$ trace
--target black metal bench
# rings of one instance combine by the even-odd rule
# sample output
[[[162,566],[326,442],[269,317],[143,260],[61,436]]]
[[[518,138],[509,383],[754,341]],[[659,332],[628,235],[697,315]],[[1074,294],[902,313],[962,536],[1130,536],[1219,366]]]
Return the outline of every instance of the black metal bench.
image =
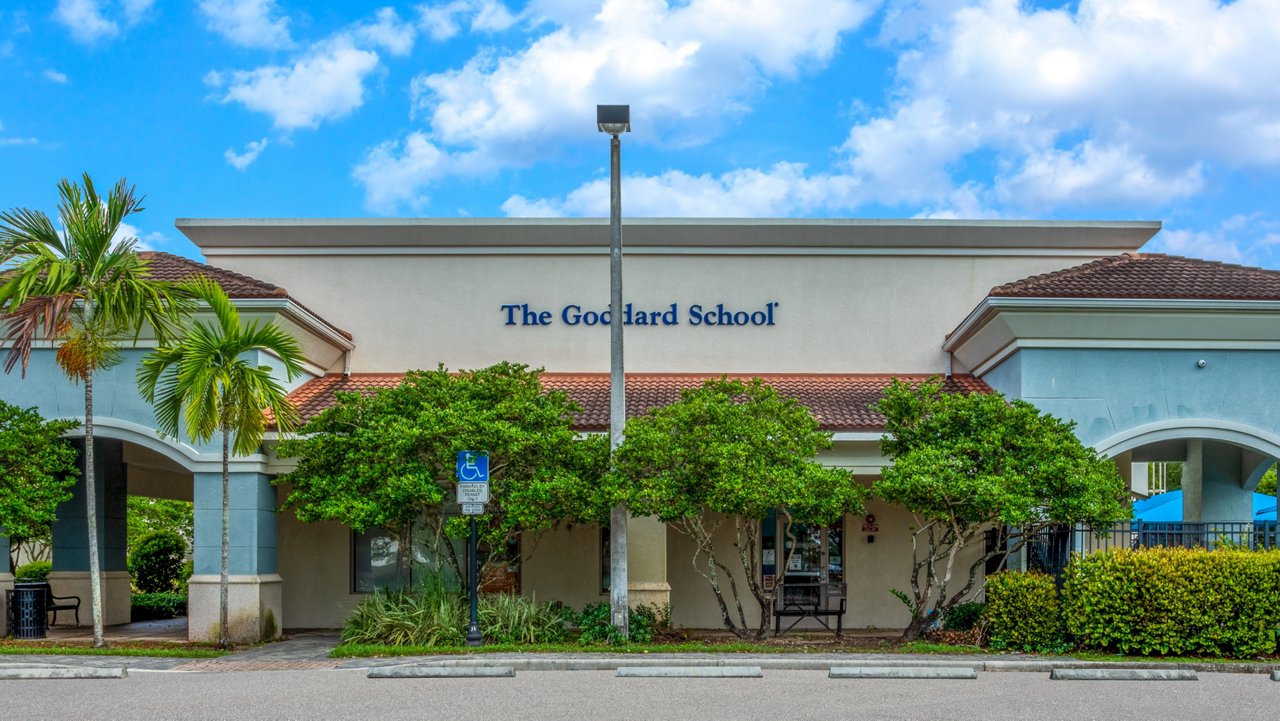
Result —
[[[847,609],[846,583],[827,582],[827,583],[780,584],[778,588],[781,592],[779,597],[775,599],[774,615],[775,619],[775,635],[789,631],[806,618],[814,618],[828,630],[834,630],[836,636],[842,636],[843,616]],[[786,629],[782,629],[781,624],[784,617],[795,618]],[[831,616],[835,616],[836,628],[832,629],[827,620]]]
[[[47,600],[47,610],[51,615],[50,626],[55,626],[57,621],[57,612],[69,610],[74,612],[75,622],[76,627],[80,626],[79,615],[79,610],[81,599],[77,596],[55,596],[52,592],[51,586],[47,582],[42,584]]]

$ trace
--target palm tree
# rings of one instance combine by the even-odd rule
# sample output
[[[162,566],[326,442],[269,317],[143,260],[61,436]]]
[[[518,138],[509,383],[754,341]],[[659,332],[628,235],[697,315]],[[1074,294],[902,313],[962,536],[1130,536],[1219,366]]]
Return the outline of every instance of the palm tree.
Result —
[[[0,214],[0,264],[5,268],[0,292],[0,310],[6,322],[4,335],[11,345],[4,368],[7,373],[20,363],[24,377],[35,340],[48,340],[58,344],[56,362],[72,381],[85,384],[84,478],[89,542],[89,564],[95,647],[104,647],[94,467],[93,375],[121,361],[120,343],[131,334],[135,342],[147,326],[162,340],[171,335],[186,309],[182,298],[172,285],[149,277],[148,263],[135,252],[136,238],[115,239],[124,219],[143,209],[134,188],[121,179],[103,199],[86,172],[82,186],[65,179],[58,184],[60,231],[42,211],[16,208]]]
[[[137,375],[143,396],[155,406],[159,430],[175,437],[184,428],[186,435],[197,442],[207,442],[220,432],[222,447],[222,507],[219,645],[224,648],[228,645],[229,466],[232,449],[237,456],[257,453],[266,429],[265,409],[270,409],[279,430],[285,433],[296,426],[300,415],[287,398],[287,392],[271,375],[272,367],[255,364],[245,356],[263,350],[279,358],[289,379],[301,373],[301,351],[295,339],[273,323],[250,322],[244,325],[236,308],[217,284],[201,276],[184,285],[189,295],[207,304],[214,315],[214,324],[197,319],[175,343],[161,346],[143,360]],[[234,447],[229,444],[232,434],[235,438]]]

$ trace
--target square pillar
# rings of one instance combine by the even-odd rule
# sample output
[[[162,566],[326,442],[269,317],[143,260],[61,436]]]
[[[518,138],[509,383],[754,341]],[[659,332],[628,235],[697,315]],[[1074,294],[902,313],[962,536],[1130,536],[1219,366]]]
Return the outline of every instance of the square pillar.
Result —
[[[670,587],[667,576],[667,525],[654,517],[630,517],[627,523],[628,602],[631,607],[652,604],[660,606],[670,604]]]
[[[235,643],[256,642],[279,637],[282,626],[282,580],[277,571],[277,534],[276,491],[265,473],[230,473],[229,486],[229,621],[228,638]],[[216,473],[194,473],[194,574],[189,582],[188,611],[189,639],[205,641],[217,640],[219,623],[222,513],[222,476]]]
[[[131,578],[127,568],[127,486],[122,441],[106,438],[94,438],[94,471],[100,571],[104,625],[124,624],[131,621]],[[78,596],[81,600],[81,624],[92,624],[92,604],[85,480],[82,473],[71,490],[72,498],[59,506],[52,530],[53,549],[52,558],[53,567],[48,580],[55,596]],[[83,438],[76,443],[83,453]],[[83,455],[78,465],[83,469]]]

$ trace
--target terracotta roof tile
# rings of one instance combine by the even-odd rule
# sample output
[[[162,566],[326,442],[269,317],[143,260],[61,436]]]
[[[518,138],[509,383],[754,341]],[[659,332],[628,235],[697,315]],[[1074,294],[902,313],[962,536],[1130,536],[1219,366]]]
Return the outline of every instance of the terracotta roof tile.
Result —
[[[305,309],[327,326],[349,340],[353,337],[350,333],[335,326],[322,318],[290,296],[286,289],[242,274],[200,263],[184,257],[157,251],[141,251],[138,255],[149,262],[148,270],[151,277],[168,282],[180,282],[196,276],[204,276],[216,282],[231,299],[289,298],[297,305]]]
[[[251,298],[290,297],[285,289],[235,272],[203,264],[187,258],[157,251],[143,251],[138,255],[149,262],[149,272],[152,277],[163,281],[180,282],[199,275],[206,277],[218,283],[230,298]]]
[[[998,297],[1154,299],[1189,299],[1280,300],[1280,271],[1153,253],[1128,253],[1102,259],[1056,272],[1033,276],[993,288],[988,295]]]
[[[831,431],[879,431],[883,426],[883,417],[872,408],[894,376],[916,384],[930,377],[922,374],[884,375],[852,374],[760,374],[766,383],[809,408],[824,429]],[[562,391],[582,409],[575,420],[578,429],[584,431],[604,431],[609,426],[609,375],[605,373],[548,373],[542,375],[544,387]],[[329,374],[306,383],[289,395],[305,419],[310,419],[335,403],[335,393],[342,391],[372,393],[399,385],[405,374]],[[633,417],[678,400],[681,390],[695,387],[721,374],[630,374],[627,378],[627,416]],[[945,382],[945,390],[952,392],[992,392],[985,383],[971,375],[955,375]],[[731,378],[752,378],[751,374],[730,374]]]

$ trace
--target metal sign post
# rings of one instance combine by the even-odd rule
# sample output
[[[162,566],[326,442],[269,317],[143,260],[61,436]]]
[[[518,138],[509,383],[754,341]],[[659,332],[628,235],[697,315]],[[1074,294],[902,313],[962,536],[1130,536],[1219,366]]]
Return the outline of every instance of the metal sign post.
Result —
[[[467,646],[480,646],[483,642],[483,637],[478,625],[478,534],[475,516],[483,513],[485,504],[489,499],[488,451],[459,451],[457,455],[457,501],[462,507],[463,514],[469,516],[468,577],[470,604],[470,619],[466,640]]]

